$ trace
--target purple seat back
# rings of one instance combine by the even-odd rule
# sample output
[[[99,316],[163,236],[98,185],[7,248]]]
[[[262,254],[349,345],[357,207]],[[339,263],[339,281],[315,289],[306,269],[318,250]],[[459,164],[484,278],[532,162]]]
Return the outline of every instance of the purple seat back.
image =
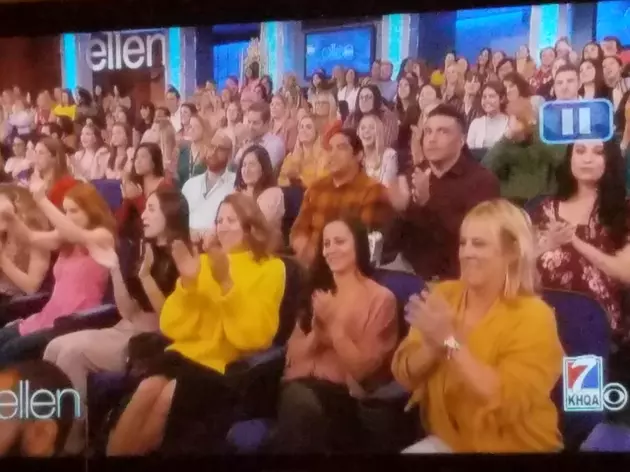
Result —
[[[585,295],[573,292],[553,290],[544,290],[543,299],[554,309],[555,313],[559,336],[566,356],[595,355],[602,357],[606,367],[610,349],[611,337],[611,332],[606,311],[598,302]],[[604,412],[571,412],[563,413],[563,392],[561,379],[552,392],[552,398],[560,413],[560,426],[567,445],[582,441],[604,417]]]
[[[399,328],[399,332],[402,337],[406,336],[409,327],[404,317],[404,308],[411,296],[419,293],[424,289],[426,285],[422,278],[414,274],[401,271],[388,270],[384,269],[378,269],[374,276],[374,280],[381,285],[385,287],[393,293],[396,298],[398,307]]]
[[[580,449],[583,451],[600,452],[630,452],[630,428],[625,426],[601,423],[596,426]]]
[[[120,207],[123,199],[119,180],[100,179],[91,181],[91,182],[108,204],[112,212],[116,212]]]

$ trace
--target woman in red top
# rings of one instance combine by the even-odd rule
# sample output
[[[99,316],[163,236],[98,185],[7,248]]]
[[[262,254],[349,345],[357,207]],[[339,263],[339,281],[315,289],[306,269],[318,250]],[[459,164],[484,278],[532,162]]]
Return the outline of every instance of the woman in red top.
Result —
[[[67,164],[67,158],[64,145],[60,140],[50,137],[44,137],[39,141],[35,147],[35,151],[34,172],[38,173],[45,183],[46,190],[48,199],[56,206],[60,208],[66,194],[77,182],[69,172]]]
[[[628,335],[622,319],[622,289],[630,283],[630,208],[626,200],[624,161],[618,143],[611,140],[606,142],[598,141],[579,141],[569,146],[563,163],[557,170],[558,190],[555,195],[544,200],[532,212],[531,217],[538,234],[539,249],[538,268],[543,288],[575,291],[588,295],[601,303],[608,313],[612,329],[624,337]]]

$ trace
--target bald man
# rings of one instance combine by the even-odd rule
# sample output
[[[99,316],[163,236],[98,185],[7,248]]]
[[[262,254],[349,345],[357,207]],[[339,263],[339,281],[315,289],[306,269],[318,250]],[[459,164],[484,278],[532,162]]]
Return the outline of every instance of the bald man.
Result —
[[[53,457],[61,454],[74,419],[80,413],[81,403],[68,378],[57,366],[42,360],[18,363],[0,371],[0,457]],[[48,392],[38,392],[41,388]]]
[[[193,235],[204,234],[214,229],[216,215],[220,204],[227,195],[233,193],[236,175],[227,168],[232,152],[232,141],[221,129],[215,133],[211,141],[205,162],[207,170],[204,174],[194,176],[185,182],[182,189],[182,193],[188,202],[189,208],[190,228]]]

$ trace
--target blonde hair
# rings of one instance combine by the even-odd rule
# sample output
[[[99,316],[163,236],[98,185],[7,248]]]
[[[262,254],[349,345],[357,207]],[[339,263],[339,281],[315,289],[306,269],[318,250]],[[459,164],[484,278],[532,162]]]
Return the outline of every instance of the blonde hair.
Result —
[[[471,220],[481,220],[497,228],[502,247],[504,251],[514,256],[507,268],[505,275],[504,297],[509,300],[519,296],[536,294],[536,263],[534,230],[530,219],[526,212],[503,198],[483,202],[474,207],[465,217],[462,224],[462,230]]]
[[[314,96],[313,103],[313,109],[315,106],[315,102],[319,99],[323,99],[329,101],[329,115],[327,119],[328,124],[337,120],[338,110],[337,100],[336,99],[332,92],[328,91],[320,91]]]
[[[358,123],[357,130],[359,129],[362,122],[366,121],[370,121],[374,123],[375,128],[376,132],[375,141],[375,146],[377,155],[381,161],[385,150],[385,135],[384,126],[382,120],[378,117],[374,115],[368,114],[369,115],[364,115]]]

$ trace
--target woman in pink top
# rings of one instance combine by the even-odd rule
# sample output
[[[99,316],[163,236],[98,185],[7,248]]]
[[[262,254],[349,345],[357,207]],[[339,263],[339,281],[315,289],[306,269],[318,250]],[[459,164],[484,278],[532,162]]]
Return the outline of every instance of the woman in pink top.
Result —
[[[32,246],[53,251],[59,250],[59,255],[52,270],[55,280],[50,299],[41,312],[11,323],[0,330],[0,365],[14,361],[54,333],[53,329],[56,319],[84,310],[98,306],[102,301],[108,278],[107,264],[115,243],[116,222],[107,204],[92,185],[85,183],[78,183],[67,192],[63,201],[63,213],[46,197],[44,181],[35,174],[31,181],[30,187],[38,206],[56,229],[52,231],[32,231],[15,214],[11,205],[3,205],[0,211],[10,222],[10,231],[14,231]]]
[[[278,423],[270,444],[272,453],[320,453],[356,451],[360,446],[361,430],[358,419],[358,399],[392,379],[389,364],[399,338],[395,298],[392,293],[369,278],[371,272],[369,244],[366,229],[359,223],[338,220],[328,223],[324,228],[319,253],[311,271],[310,292],[305,300],[306,307],[289,341],[283,387],[278,410]]]

